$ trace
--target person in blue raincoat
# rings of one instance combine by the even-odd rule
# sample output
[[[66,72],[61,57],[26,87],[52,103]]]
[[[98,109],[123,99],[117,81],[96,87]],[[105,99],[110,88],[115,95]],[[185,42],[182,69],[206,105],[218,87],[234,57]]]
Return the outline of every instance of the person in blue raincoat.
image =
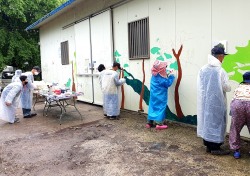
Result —
[[[36,113],[31,113],[32,102],[33,96],[33,90],[35,89],[35,85],[33,84],[34,80],[34,76],[32,75],[38,75],[40,72],[40,68],[39,66],[35,66],[31,71],[32,72],[26,72],[21,75],[23,75],[27,76],[28,82],[28,83],[24,88],[21,97],[21,102],[23,113],[23,117],[26,118],[30,118],[37,115]]]
[[[166,72],[167,62],[163,62],[158,60],[156,60],[151,70],[152,74],[151,80],[150,83],[150,98],[149,102],[148,119],[148,123],[146,124],[146,128],[150,128],[153,127],[154,123],[156,123],[156,129],[166,129],[168,125],[163,125],[163,121],[165,120],[166,116],[166,111],[168,99],[168,89],[172,84],[175,78],[172,74],[168,76]]]
[[[6,121],[10,123],[18,122],[20,120],[14,116],[18,105],[19,103],[19,98],[21,94],[23,87],[28,83],[27,76],[20,76],[20,81],[11,83],[5,87],[2,93],[0,101],[0,119]]]

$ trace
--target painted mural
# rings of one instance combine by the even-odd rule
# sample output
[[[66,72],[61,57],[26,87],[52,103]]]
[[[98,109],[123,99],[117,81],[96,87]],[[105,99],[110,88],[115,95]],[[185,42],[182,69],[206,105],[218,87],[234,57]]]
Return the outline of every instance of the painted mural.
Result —
[[[242,76],[246,71],[250,71],[250,39],[248,42],[248,45],[244,47],[236,47],[237,52],[235,54],[231,54],[225,57],[224,62],[223,60],[222,66],[228,74],[230,80],[233,80],[239,83],[242,82]]]
[[[172,55],[166,52],[162,52],[160,47],[152,47],[150,51],[153,56],[154,54],[156,60],[166,61],[170,64],[168,68],[167,73],[169,73],[174,70],[178,71],[178,76],[176,85],[175,90],[175,102],[177,115],[170,111],[169,107],[167,105],[167,112],[166,112],[168,121],[169,120],[176,121],[194,125],[197,125],[197,116],[195,115],[189,115],[185,116],[182,112],[181,107],[179,101],[179,94],[178,90],[181,80],[182,76],[183,75],[179,73],[182,73],[180,61],[180,57],[183,46],[181,46],[177,53],[176,53],[175,49],[172,49],[173,54],[175,58],[172,57]],[[126,62],[123,67],[124,67],[123,73],[124,77],[126,80],[126,84],[132,88],[140,97],[139,107],[139,111],[142,111],[142,100],[141,102],[142,98],[146,104],[149,105],[150,90],[144,84],[145,79],[144,60],[142,60],[142,69],[144,73],[143,80],[143,81],[140,80],[135,78],[132,73],[130,73],[125,69],[129,67],[129,66]],[[119,52],[115,51],[114,55],[116,59],[116,61],[120,63],[121,56]]]
[[[169,62],[169,66],[166,73],[168,73],[174,70],[178,71],[178,75],[175,87],[174,97],[175,101],[176,114],[170,111],[169,107],[167,107],[167,119],[169,120],[181,122],[194,125],[197,125],[197,115],[184,115],[181,108],[179,101],[179,94],[178,90],[181,82],[182,76],[182,71],[180,59],[183,46],[181,45],[177,53],[174,48],[172,50],[172,54],[161,50],[161,48],[157,46],[151,48],[150,52],[154,56],[156,60],[165,61]],[[236,47],[237,52],[234,54],[227,55],[223,61],[222,66],[226,71],[229,75],[230,80],[233,80],[239,83],[242,82],[242,76],[245,72],[250,70],[250,40],[247,46],[243,47]],[[148,87],[144,85],[145,78],[144,61],[142,59],[142,64],[143,80],[136,79],[132,73],[128,72],[126,68],[130,67],[126,62],[123,66],[124,70],[123,69],[122,75],[126,80],[126,84],[132,88],[140,97],[139,107],[139,111],[143,111],[142,104],[142,99],[148,106],[149,104],[150,91]],[[121,58],[121,54],[116,50],[114,54],[116,61],[120,63]],[[124,108],[124,89],[122,89],[123,93],[123,104],[122,108]]]

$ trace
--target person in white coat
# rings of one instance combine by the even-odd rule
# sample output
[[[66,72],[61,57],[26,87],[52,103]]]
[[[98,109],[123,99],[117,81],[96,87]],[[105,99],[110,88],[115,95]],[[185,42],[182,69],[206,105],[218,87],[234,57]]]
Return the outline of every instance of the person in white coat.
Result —
[[[108,117],[110,120],[117,119],[117,116],[121,115],[120,114],[119,92],[119,91],[118,87],[125,83],[127,81],[123,78],[119,79],[117,71],[119,69],[121,70],[120,64],[116,62],[114,62],[111,70],[103,70],[101,71],[99,76],[99,80],[103,94],[103,107],[104,115]]]
[[[197,85],[197,136],[203,138],[203,144],[207,147],[206,152],[216,155],[225,155],[231,153],[228,151],[220,148],[224,142],[226,130],[227,107],[226,98],[226,92],[232,91],[228,81],[228,76],[224,69],[221,66],[223,60],[225,55],[224,48],[223,44],[217,44],[211,51],[212,55],[208,55],[208,64],[202,67],[198,74]]]
[[[28,83],[27,76],[20,76],[20,81],[11,83],[5,87],[2,93],[0,101],[0,119],[6,121],[10,123],[18,122],[20,120],[17,118],[15,118],[15,115],[17,107],[19,103],[18,101],[22,91],[23,87]]]
[[[32,72],[26,72],[21,75],[23,75],[27,76],[28,82],[28,83],[24,88],[21,97],[21,102],[23,114],[24,119],[25,118],[30,118],[37,115],[36,113],[31,113],[32,102],[33,96],[33,90],[34,90],[36,86],[33,84],[34,80],[34,76],[32,75],[38,75],[40,72],[40,68],[39,66],[35,66],[31,71]]]
[[[15,74],[12,78],[12,82],[20,82],[19,76],[20,77],[22,73],[22,70],[19,70],[19,69],[15,71]]]

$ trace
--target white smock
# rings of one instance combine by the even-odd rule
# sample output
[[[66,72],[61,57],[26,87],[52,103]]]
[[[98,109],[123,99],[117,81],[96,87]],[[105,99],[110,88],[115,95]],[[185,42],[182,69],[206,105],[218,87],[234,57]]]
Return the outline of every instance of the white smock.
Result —
[[[0,119],[11,123],[14,123],[16,110],[19,103],[19,98],[23,87],[21,82],[13,82],[15,83],[11,83],[5,87],[2,93],[0,101]],[[7,102],[12,104],[9,106],[8,107],[5,103]]]
[[[226,92],[232,91],[228,81],[228,76],[224,69],[221,67],[221,63],[218,59],[211,55],[208,55],[208,64],[202,67],[198,74],[197,85],[197,135],[205,140],[209,142],[219,143],[223,143],[225,137],[227,118],[226,120],[227,114]]]
[[[118,74],[116,71],[112,70],[104,70],[100,73],[99,78],[99,80],[103,94],[103,106],[104,114],[106,114],[109,116],[118,116],[120,113],[120,108],[119,95],[119,91],[118,87],[125,83],[127,81],[123,78],[119,79]]]
[[[22,70],[17,70],[16,69],[15,74],[12,78],[12,82],[21,82],[20,77],[22,73]]]
[[[34,78],[32,72],[26,72],[21,75],[23,75],[27,76],[28,84],[25,85],[23,89],[22,95],[21,96],[21,100],[22,108],[27,109],[31,109],[32,105],[33,93],[34,88],[37,87],[32,83],[34,82]]]

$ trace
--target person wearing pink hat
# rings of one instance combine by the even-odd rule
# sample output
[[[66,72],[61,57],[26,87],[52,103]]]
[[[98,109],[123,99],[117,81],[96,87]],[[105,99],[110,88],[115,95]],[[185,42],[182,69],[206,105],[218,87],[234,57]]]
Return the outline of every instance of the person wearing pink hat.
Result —
[[[148,117],[148,121],[146,125],[146,128],[150,128],[155,126],[156,129],[165,129],[169,127],[167,125],[163,125],[163,121],[165,120],[166,116],[166,111],[168,99],[168,89],[172,84],[175,78],[172,74],[168,76],[166,72],[167,62],[156,60],[151,70],[152,75],[150,83],[150,97],[149,104]]]

